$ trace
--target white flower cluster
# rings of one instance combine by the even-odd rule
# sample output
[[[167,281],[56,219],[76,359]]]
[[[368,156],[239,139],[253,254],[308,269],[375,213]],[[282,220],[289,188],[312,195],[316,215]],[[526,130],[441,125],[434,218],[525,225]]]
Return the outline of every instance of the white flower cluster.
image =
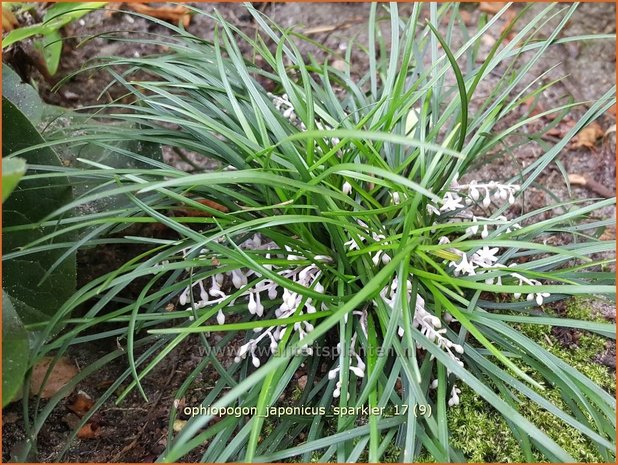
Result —
[[[355,350],[355,347],[357,336],[356,332],[351,339],[349,351],[350,356],[349,371],[350,371],[360,378],[364,377],[366,366],[361,358]],[[333,397],[338,398],[341,394],[342,381],[341,370],[341,364],[330,370],[327,377],[331,380],[335,379],[339,374],[339,380],[337,381],[335,389],[333,393]],[[342,346],[341,348],[341,342],[337,344],[337,353],[341,354]],[[355,359],[357,365],[352,365]],[[354,312],[356,314],[363,312]],[[348,399],[349,397],[349,391],[348,393]]]
[[[458,405],[460,400],[459,395],[462,391],[455,385],[454,384],[451,390],[451,395],[448,401],[448,406],[451,407],[457,405]]]
[[[520,185],[502,184],[492,181],[485,183],[480,183],[473,181],[467,184],[459,184],[456,177],[443,199],[440,208],[432,204],[428,204],[427,208],[429,212],[439,215],[446,212],[452,212],[458,211],[459,216],[449,218],[449,222],[460,220],[471,220],[473,224],[466,229],[466,233],[472,236],[479,234],[482,239],[488,238],[489,232],[488,226],[506,225],[504,232],[508,233],[521,227],[518,223],[510,222],[506,216],[499,216],[492,218],[477,216],[466,211],[476,202],[482,197],[482,205],[487,208],[493,204],[498,207],[507,202],[512,205],[515,200],[515,195],[520,189]],[[452,268],[455,276],[472,276],[485,273],[493,269],[515,267],[516,263],[509,266],[499,263],[499,248],[486,246],[476,250],[470,257],[464,252],[454,248],[448,249],[460,257],[458,261],[449,261],[448,266]],[[518,273],[510,272],[507,275],[518,280],[518,285],[526,285],[541,286],[541,281],[527,278]],[[527,295],[528,302],[534,300],[538,305],[542,305],[544,299],[551,295],[546,292],[534,292]],[[486,284],[493,284],[502,285],[502,276],[486,279]],[[438,244],[445,244],[450,242],[447,237],[441,237]],[[522,293],[515,293],[514,298],[520,298]],[[476,224],[480,221],[487,221],[484,225]]]
[[[452,261],[448,263],[449,267],[453,268],[453,274],[456,276],[464,275],[469,276],[473,276],[491,271],[491,268],[498,269],[506,269],[517,266],[515,262],[508,266],[498,263],[499,257],[495,255],[499,252],[498,246],[492,248],[485,246],[477,250],[470,257],[464,252],[455,248],[448,249],[460,257],[458,262]],[[540,281],[528,278],[516,272],[508,272],[508,276],[517,279],[519,286],[525,285],[538,286],[543,285]],[[535,300],[538,305],[542,305],[545,298],[550,297],[550,294],[546,292],[537,292],[527,294],[527,301]],[[502,286],[502,275],[495,278],[491,277],[485,280],[486,284]],[[439,243],[442,244],[449,243],[449,239],[445,237],[441,237]],[[514,298],[520,298],[522,293],[514,293]]]
[[[428,212],[440,215],[443,213],[452,212],[469,207],[471,204],[476,203],[483,197],[480,203],[483,207],[488,208],[493,204],[499,206],[507,201],[511,206],[515,201],[515,195],[520,189],[520,185],[510,184],[503,184],[493,181],[486,183],[480,183],[476,181],[472,181],[467,184],[459,184],[457,174],[441,201],[439,206],[431,203],[427,205]]]
[[[459,393],[460,395],[461,391],[456,385],[453,385],[450,392],[450,397],[447,403],[449,407],[451,407],[459,404],[460,400]],[[434,379],[430,385],[430,389],[437,389],[437,388],[439,384],[438,379]]]
[[[446,352],[449,357],[455,361],[458,365],[463,366],[463,363],[458,356],[463,354],[464,350],[462,346],[453,342],[446,337],[447,329],[442,327],[442,322],[439,318],[427,311],[423,297],[417,294],[414,316],[412,323],[413,327],[417,328],[422,334]],[[390,286],[383,288],[380,294],[383,300],[391,309],[395,310],[395,303],[399,286],[399,281],[396,276]],[[411,281],[406,281],[406,298],[409,302],[411,298]],[[400,326],[398,330],[399,337],[403,337],[405,329]]]
[[[190,301],[195,287],[199,286],[199,300],[194,302],[196,308],[202,308],[206,306],[220,303],[230,297],[223,289],[226,278],[230,279],[233,287],[237,290],[247,286],[249,277],[261,278],[260,274],[252,270],[237,269],[223,273],[218,273],[210,277],[204,278],[193,283],[182,292],[179,297],[179,305],[185,305]],[[260,361],[256,354],[256,350],[260,342],[266,338],[270,339],[270,349],[273,354],[276,350],[279,342],[284,336],[288,328],[287,324],[268,328],[257,328],[253,331],[260,334],[255,338],[251,339],[239,349],[234,361],[238,362],[251,354],[253,366],[260,367]],[[254,286],[244,291],[239,297],[247,297],[247,308],[251,314],[262,318],[265,309],[262,302],[265,297],[272,301],[277,298],[279,286],[275,281],[265,278]],[[302,295],[285,288],[282,295],[282,303],[275,311],[275,317],[279,319],[289,318],[294,315],[311,314],[317,311],[311,298],[304,299]],[[296,266],[275,271],[281,276],[291,280],[304,287],[311,288],[316,292],[323,293],[324,288],[319,281],[320,270],[316,264],[305,266]],[[313,325],[308,321],[295,322],[292,329],[297,332],[301,340],[314,329]],[[240,245],[244,248],[260,248],[262,244],[259,236],[256,236]],[[225,323],[225,315],[223,310],[219,310],[216,317],[217,322],[221,325]],[[286,246],[287,260],[298,260],[304,258],[292,254],[290,249]],[[315,256],[316,261],[331,261],[330,257],[322,256]],[[311,348],[303,345],[302,349],[308,354],[312,353]],[[265,268],[272,271],[274,266],[266,264]],[[266,248],[271,249],[275,244],[268,244]],[[268,259],[272,256],[268,252],[264,257]],[[229,305],[233,305],[237,299],[233,299]],[[301,304],[303,308],[298,311]],[[322,309],[327,308],[322,304]],[[183,254],[187,254],[186,249]]]
[[[282,115],[292,123],[296,125],[298,118],[293,106],[289,99],[288,95],[285,93],[280,96],[275,95],[269,92],[267,94],[269,98],[271,98],[274,105],[277,110],[282,113]],[[306,130],[305,124],[301,122],[297,125],[302,131]]]
[[[391,256],[382,250],[378,250],[375,254],[372,255],[372,261],[376,267],[379,263],[385,264],[389,263],[391,260]],[[385,240],[386,236],[383,234],[379,234],[373,231],[370,231],[367,224],[357,219],[357,223],[368,232],[371,232],[372,239],[376,242],[379,243]],[[351,239],[343,244],[347,247],[348,251],[360,250],[360,246],[355,239]],[[367,239],[363,236],[360,236],[360,241],[364,243]]]
[[[302,131],[306,131],[307,129],[306,125],[299,119],[292,104],[289,99],[289,97],[286,92],[280,96],[278,96],[268,92],[267,94],[272,100],[275,107],[283,116]],[[316,129],[321,130],[331,130],[334,128],[322,124],[321,122],[316,120],[315,125]],[[337,145],[341,139],[334,137],[330,139],[333,146]]]
[[[268,337],[270,341],[270,348],[272,353],[276,352],[279,342],[284,336],[288,328],[286,325],[265,328],[257,328],[253,331],[260,334],[255,339],[251,339],[239,349],[235,361],[239,362],[249,354],[252,356],[252,362],[255,367],[260,367],[260,361],[255,352],[260,341]],[[275,311],[275,316],[279,319],[288,318],[296,314],[301,315],[305,313],[309,314],[317,312],[311,298],[307,298],[302,309],[297,313],[298,308],[303,300],[303,296],[286,288],[283,292],[283,302]],[[325,288],[317,281],[320,277],[319,269],[315,264],[302,268],[279,271],[280,275],[292,280],[305,287],[311,287],[318,292],[323,292]],[[269,298],[276,298],[277,284],[271,281],[264,287],[258,284],[249,294],[249,309],[251,313],[252,295],[256,295],[254,302],[258,302],[260,292],[268,288]],[[315,329],[309,321],[294,322],[293,330],[298,332],[300,340],[304,339],[308,333]],[[306,345],[300,348],[308,355],[312,355],[312,349]],[[258,317],[263,313],[255,312]],[[272,291],[275,289],[273,297]]]

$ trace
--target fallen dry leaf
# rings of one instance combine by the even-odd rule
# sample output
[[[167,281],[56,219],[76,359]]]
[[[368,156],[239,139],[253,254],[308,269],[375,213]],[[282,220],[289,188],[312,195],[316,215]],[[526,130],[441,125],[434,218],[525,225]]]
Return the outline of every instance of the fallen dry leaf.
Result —
[[[535,116],[545,111],[545,110],[541,102],[532,95],[523,101],[523,106],[524,112],[530,116]]]
[[[585,147],[589,149],[594,149],[596,144],[597,140],[603,137],[605,133],[598,122],[593,122],[576,135],[571,146],[573,148],[578,148]]]
[[[212,215],[208,212],[191,208],[181,208],[173,211],[182,215],[192,217],[211,217]],[[207,199],[197,199],[196,201],[208,207],[221,212],[225,213],[230,212],[228,208],[214,201]]]
[[[127,3],[127,6],[138,13],[150,16],[177,24],[180,22],[184,27],[188,27],[191,19],[190,10],[183,5],[152,7],[145,4],[135,3]]]
[[[12,12],[8,7],[2,6],[2,31],[7,32],[11,31],[20,25],[18,21]]]
[[[556,126],[550,129],[545,132],[546,135],[560,138],[564,137],[571,128],[575,125],[575,121],[568,117],[563,120]],[[549,119],[555,119],[556,115],[553,114],[545,116]]]
[[[506,4],[506,2],[480,2],[479,6],[479,10],[483,12],[491,14],[495,14],[499,12]]]
[[[593,192],[601,196],[606,198],[610,198],[614,197],[615,193],[600,183],[596,181],[585,175],[575,174],[569,174],[568,177],[569,183],[572,185],[584,187]]]
[[[79,416],[82,417],[91,409],[94,404],[93,399],[85,392],[80,390],[78,393],[72,396],[67,404],[67,408]]]
[[[78,370],[70,360],[64,357],[59,359],[52,368],[49,376],[44,386],[43,385],[47,371],[55,357],[45,357],[38,362],[33,368],[30,386],[31,395],[39,394],[41,398],[46,399],[51,398],[73,378],[78,374]],[[65,396],[69,394],[68,391]]]
[[[84,425],[77,433],[77,437],[81,439],[92,439],[97,437],[101,432],[101,431],[98,425],[92,422],[91,422]]]
[[[472,13],[466,10],[459,9],[459,13],[460,15],[464,24],[464,25],[469,26],[473,25],[474,22]]]
[[[187,423],[187,421],[186,420],[176,419],[173,423],[173,431],[177,433],[181,431]]]
[[[614,227],[608,226],[610,227],[606,227],[606,228],[599,238],[599,240],[615,240],[616,238],[616,228]]]

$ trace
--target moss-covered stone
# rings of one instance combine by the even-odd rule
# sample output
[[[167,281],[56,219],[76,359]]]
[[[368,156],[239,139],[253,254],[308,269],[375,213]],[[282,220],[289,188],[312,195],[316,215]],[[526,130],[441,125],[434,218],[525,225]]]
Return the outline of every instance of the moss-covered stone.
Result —
[[[517,440],[503,417],[486,402],[466,386],[462,386],[461,401],[457,407],[449,409],[448,418],[451,445],[462,451],[469,461],[478,462],[527,462]],[[605,350],[606,338],[583,331],[579,332],[575,347],[565,347],[554,334],[551,327],[546,325],[521,324],[516,327],[528,337],[575,368],[609,393],[614,393],[616,388],[615,373],[595,362],[595,358]],[[604,461],[590,440],[583,435],[531,401],[525,400],[519,407],[520,412],[547,434],[579,462],[600,462]],[[604,321],[601,315],[592,314],[584,299],[572,299],[566,306],[564,317],[583,320]],[[548,385],[543,395],[558,407],[566,410],[558,389]],[[534,461],[546,461],[547,459],[533,449]],[[430,456],[419,457],[420,461],[431,461]]]

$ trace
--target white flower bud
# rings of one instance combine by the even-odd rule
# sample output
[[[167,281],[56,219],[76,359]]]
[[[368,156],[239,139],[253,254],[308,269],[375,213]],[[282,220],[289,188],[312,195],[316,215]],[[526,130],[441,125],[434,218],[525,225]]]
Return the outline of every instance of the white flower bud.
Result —
[[[463,354],[464,352],[464,350],[462,346],[458,344],[453,344],[452,346],[455,351],[460,354]]]
[[[238,289],[247,284],[247,279],[245,275],[241,272],[238,270],[234,270],[230,273],[232,273],[232,282],[235,288]]]
[[[221,309],[220,309],[217,314],[217,316],[216,318],[219,325],[223,325],[225,322],[225,316],[222,311]]]
[[[254,355],[252,359],[252,363],[257,369],[260,365],[260,360]]]
[[[346,181],[343,184],[342,188],[342,192],[346,195],[349,195],[352,191],[352,187],[350,183]]]
[[[249,296],[248,309],[251,314],[255,314],[256,313],[257,305],[254,299],[253,293],[250,293]]]
[[[188,299],[188,295],[190,288],[188,288],[184,290],[179,297],[179,301],[180,305],[184,305],[186,304]]]
[[[364,371],[358,367],[350,366],[350,369],[356,376],[361,378],[364,377]]]

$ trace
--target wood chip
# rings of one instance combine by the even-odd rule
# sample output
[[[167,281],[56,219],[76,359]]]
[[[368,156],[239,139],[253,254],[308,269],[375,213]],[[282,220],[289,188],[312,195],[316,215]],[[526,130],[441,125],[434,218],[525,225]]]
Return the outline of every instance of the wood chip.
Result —
[[[322,33],[326,33],[349,28],[355,24],[362,23],[365,19],[361,17],[357,17],[342,23],[330,25],[322,25],[308,28],[303,30],[301,34],[308,35],[313,35]]]
[[[584,187],[597,194],[605,198],[610,198],[614,197],[615,193],[609,189],[598,182],[592,179],[586,175],[574,174],[569,174],[568,179],[570,184],[572,185]]]

